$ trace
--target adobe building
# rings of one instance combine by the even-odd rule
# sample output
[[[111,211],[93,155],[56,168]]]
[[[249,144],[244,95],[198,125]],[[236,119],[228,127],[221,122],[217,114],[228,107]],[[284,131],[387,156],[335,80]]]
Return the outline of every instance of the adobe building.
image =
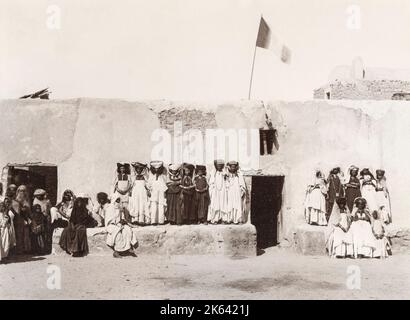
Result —
[[[355,58],[350,66],[344,65],[336,67],[330,74],[326,84],[314,90],[313,99],[340,100],[346,99],[353,100],[410,100],[410,70],[402,69],[372,68],[365,67],[361,58]]]
[[[0,147],[1,182],[4,190],[10,183],[25,184],[46,189],[52,201],[57,202],[65,189],[87,193],[94,199],[97,192],[111,190],[116,162],[150,161],[153,147],[152,133],[159,128],[171,130],[175,121],[182,121],[185,130],[190,128],[204,130],[208,128],[237,129],[262,129],[260,138],[271,137],[274,144],[269,152],[262,148],[258,149],[259,167],[244,170],[248,191],[248,217],[246,225],[218,226],[175,226],[172,230],[157,226],[141,227],[140,243],[148,243],[145,249],[161,247],[158,243],[169,243],[162,252],[173,253],[172,248],[178,247],[177,253],[183,253],[186,247],[192,251],[211,253],[234,251],[239,255],[255,254],[255,229],[259,248],[282,244],[294,244],[295,236],[303,246],[303,232],[308,231],[304,218],[304,201],[307,184],[311,183],[316,167],[328,172],[332,167],[340,166],[344,172],[351,165],[385,170],[392,203],[393,224],[401,228],[410,228],[410,200],[408,196],[410,176],[409,157],[410,125],[410,101],[333,101],[319,100],[286,102],[280,101],[238,101],[209,104],[200,102],[148,101],[129,102],[120,100],[80,98],[68,100],[0,100]],[[179,243],[183,229],[191,234]],[[228,238],[231,244],[222,248],[220,243],[226,243]],[[205,243],[195,247],[191,241]],[[266,119],[271,119],[268,127]],[[209,170],[213,164],[207,163]]]

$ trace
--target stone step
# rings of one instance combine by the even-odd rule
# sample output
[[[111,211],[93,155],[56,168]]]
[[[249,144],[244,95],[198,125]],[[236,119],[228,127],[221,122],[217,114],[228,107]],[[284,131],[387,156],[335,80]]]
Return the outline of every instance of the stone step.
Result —
[[[257,252],[256,243],[256,228],[251,224],[244,224],[242,225],[193,225],[173,226],[173,225],[134,227],[133,230],[138,240],[138,246],[135,251],[136,253],[170,255],[220,255],[234,257],[245,257],[256,256]],[[112,249],[105,244],[106,232],[105,228],[88,228],[87,233],[90,255],[112,255]],[[53,254],[66,254],[59,246],[60,237],[63,229],[55,229],[53,236]]]

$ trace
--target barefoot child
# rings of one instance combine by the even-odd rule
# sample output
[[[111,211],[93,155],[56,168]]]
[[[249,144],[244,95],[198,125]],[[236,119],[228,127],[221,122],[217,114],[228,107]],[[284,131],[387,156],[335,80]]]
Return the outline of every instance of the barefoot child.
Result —
[[[373,213],[373,217],[372,226],[373,233],[376,239],[375,244],[375,249],[373,252],[373,257],[375,258],[379,258],[384,259],[388,257],[388,253],[390,250],[390,245],[386,236],[386,234],[385,225],[381,219],[381,212],[374,211]]]

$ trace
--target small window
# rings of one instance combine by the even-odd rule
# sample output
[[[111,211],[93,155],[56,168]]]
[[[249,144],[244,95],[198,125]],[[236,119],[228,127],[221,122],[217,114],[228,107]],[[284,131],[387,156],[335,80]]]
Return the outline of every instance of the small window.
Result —
[[[278,148],[276,136],[276,130],[274,129],[261,129],[259,130],[260,136],[260,155],[272,155],[274,152],[274,146],[277,150]]]

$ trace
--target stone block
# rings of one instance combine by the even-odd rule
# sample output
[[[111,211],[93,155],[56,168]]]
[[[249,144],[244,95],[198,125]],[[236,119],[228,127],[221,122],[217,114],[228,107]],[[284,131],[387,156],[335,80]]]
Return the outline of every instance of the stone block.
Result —
[[[325,232],[327,227],[321,226],[315,226],[304,224],[297,227],[295,233],[295,247],[297,252],[306,255],[326,255]]]
[[[133,230],[138,240],[138,246],[135,251],[138,254],[184,255],[220,255],[234,257],[243,257],[256,256],[257,251],[256,246],[256,230],[254,226],[250,224],[245,224],[241,225],[195,225],[173,226],[169,225],[161,226],[156,226],[134,227]],[[108,255],[112,254],[112,249],[107,246],[105,242],[106,236],[105,228],[89,228],[87,232],[90,255]],[[53,236],[53,250],[54,254],[65,254],[59,245],[62,229],[56,229]]]

